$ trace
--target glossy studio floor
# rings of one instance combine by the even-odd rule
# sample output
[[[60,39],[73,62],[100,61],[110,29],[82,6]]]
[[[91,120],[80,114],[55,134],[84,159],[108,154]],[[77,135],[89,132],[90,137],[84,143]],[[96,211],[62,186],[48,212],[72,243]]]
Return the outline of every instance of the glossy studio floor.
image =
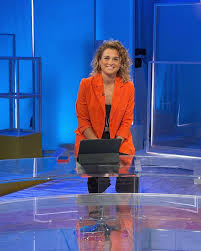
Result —
[[[1,183],[11,183],[19,181],[38,180],[44,180],[44,183],[2,196],[0,200],[0,250],[43,250],[47,251],[54,250],[140,250],[146,251],[153,250],[201,250],[201,197],[200,172],[201,168],[200,159],[194,158],[186,158],[175,156],[156,156],[139,152],[131,162],[123,160],[124,164],[115,172],[105,172],[103,176],[96,173],[96,176],[109,177],[111,184],[104,193],[89,194],[87,183],[89,175],[80,171],[72,155],[68,163],[58,163],[55,158],[35,159],[4,161],[0,161]],[[138,190],[134,193],[116,192],[116,180],[121,176],[125,178],[129,176],[138,180],[139,184]],[[90,176],[95,176],[92,172]]]

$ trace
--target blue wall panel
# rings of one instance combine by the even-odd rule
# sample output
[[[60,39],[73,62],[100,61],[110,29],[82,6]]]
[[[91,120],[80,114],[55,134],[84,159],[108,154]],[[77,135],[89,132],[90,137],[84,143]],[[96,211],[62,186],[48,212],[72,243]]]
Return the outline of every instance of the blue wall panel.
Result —
[[[126,48],[132,50],[132,49],[134,45],[133,41],[134,23],[134,12],[133,14],[134,6],[134,2],[136,1],[130,0],[125,0],[122,4],[118,4],[116,0],[97,0],[96,3],[96,39],[98,40],[102,40],[115,39],[119,40],[123,43]],[[131,55],[132,57],[132,51],[130,51]]]
[[[62,143],[74,143],[74,131],[77,125],[75,110],[75,103],[78,89],[81,78],[88,76],[91,69],[90,63],[93,56],[94,40],[94,0],[83,1],[63,0],[58,1],[52,0],[34,0],[35,8],[35,50],[36,56],[42,56],[43,100],[43,115],[42,119],[43,129],[43,149],[54,149]],[[121,1],[115,1],[97,0],[96,15],[97,13],[96,39],[100,40],[112,38],[121,40],[128,49],[132,50],[132,42],[133,23],[130,22],[134,16],[132,12],[133,4],[133,0],[126,0],[122,6]],[[32,56],[31,23],[31,0],[9,0],[0,2],[0,33],[16,33],[16,56]],[[184,44],[179,42],[173,36],[168,43],[168,31],[173,27],[176,20],[182,24],[184,16],[183,33],[178,33],[185,43],[189,43],[193,50],[194,60],[199,60],[201,56],[200,52],[194,49],[200,47],[200,39],[199,32],[194,40],[191,36],[191,26],[195,31],[199,29],[200,25],[196,26],[188,18],[188,13],[184,12],[180,19],[169,18],[171,14],[163,13],[164,23],[165,27],[160,34],[158,44],[159,59],[170,59],[172,54],[176,59],[179,55],[188,60],[192,58],[192,52],[183,49]],[[153,3],[194,2],[200,2],[197,0],[186,1],[162,0],[136,0],[140,7],[137,11],[138,17],[136,21],[138,31],[136,41],[137,47],[146,48],[148,52],[147,62],[152,57],[152,41]],[[0,39],[0,57],[5,52],[6,55],[10,53],[4,41]],[[26,75],[28,71],[24,71],[24,75],[21,79],[30,79]],[[136,89],[140,89],[140,83],[135,83]],[[7,77],[1,74],[1,78],[7,81]],[[7,66],[3,63],[2,68],[4,72]],[[183,36],[188,29],[189,36]],[[1,104],[1,117],[4,110]],[[171,50],[167,49],[167,45],[171,45]],[[22,85],[26,85],[26,81],[22,81]],[[199,19],[201,14],[196,12]],[[5,89],[6,85],[0,85]],[[139,103],[137,107],[142,107]]]
[[[31,15],[31,0],[9,0],[5,1],[0,1],[0,33],[11,33],[16,34],[16,56],[32,56],[32,48]],[[6,49],[5,45],[1,48],[1,41],[5,43],[5,38],[1,40],[1,35],[0,37],[0,56],[9,56],[11,55],[10,50],[9,48]],[[9,38],[8,42],[11,46],[11,42]]]
[[[16,42],[16,56],[32,56],[32,42],[31,19],[31,0],[8,0],[6,1],[0,1],[0,34],[15,34]],[[8,61],[4,60],[0,60],[0,92],[9,92],[9,66]],[[13,41],[11,36],[0,35],[0,56],[13,56]],[[8,100],[2,99],[0,101],[0,118],[1,116],[0,125],[0,129],[8,129],[9,125],[9,104]],[[21,76],[26,81],[20,81],[20,85],[23,89],[25,86],[30,84],[30,80],[26,70],[20,72]],[[24,107],[21,105],[24,114],[26,114],[30,107]],[[32,113],[29,118],[30,120]]]
[[[42,57],[42,114],[43,149],[56,149],[61,143],[74,143],[75,136],[73,131],[77,128],[77,121],[75,111],[75,104],[79,85],[81,78],[88,77],[90,70],[90,64],[93,56],[94,44],[94,0],[85,1],[81,0],[76,1],[72,0],[64,1],[66,0],[55,1],[51,0],[35,0],[35,50],[36,56]]]

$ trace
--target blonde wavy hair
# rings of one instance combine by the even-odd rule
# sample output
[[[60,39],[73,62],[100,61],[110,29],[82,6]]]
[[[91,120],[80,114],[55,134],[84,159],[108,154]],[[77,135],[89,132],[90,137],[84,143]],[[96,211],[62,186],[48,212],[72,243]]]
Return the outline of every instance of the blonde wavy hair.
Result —
[[[97,50],[95,55],[93,59],[91,64],[93,69],[90,75],[93,76],[96,74],[101,72],[101,68],[99,64],[99,62],[102,56],[103,52],[107,49],[114,49],[118,51],[120,59],[120,68],[118,72],[117,71],[117,76],[121,77],[123,80],[123,82],[128,82],[130,79],[129,73],[129,69],[132,64],[131,60],[129,56],[128,52],[121,43],[117,40],[107,40],[109,41],[104,41]]]

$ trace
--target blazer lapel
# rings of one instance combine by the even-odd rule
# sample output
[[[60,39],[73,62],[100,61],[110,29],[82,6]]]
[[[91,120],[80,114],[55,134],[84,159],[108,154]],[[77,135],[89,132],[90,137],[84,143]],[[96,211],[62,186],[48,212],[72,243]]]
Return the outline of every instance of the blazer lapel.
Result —
[[[93,83],[93,89],[98,101],[99,102],[102,109],[105,115],[105,104],[104,89],[103,82],[101,74],[98,74],[94,76]]]
[[[124,84],[120,77],[116,77],[114,89],[113,94],[112,101],[112,105],[111,110],[110,119],[112,119],[115,113],[115,112],[121,101],[121,89],[124,85]]]

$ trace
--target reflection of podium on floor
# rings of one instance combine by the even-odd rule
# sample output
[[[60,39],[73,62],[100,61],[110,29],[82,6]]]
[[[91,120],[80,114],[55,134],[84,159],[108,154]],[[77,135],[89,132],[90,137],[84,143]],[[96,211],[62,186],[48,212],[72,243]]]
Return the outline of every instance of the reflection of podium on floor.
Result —
[[[42,157],[42,146],[41,123],[41,59],[38,57],[16,57],[16,47],[15,34],[0,34],[0,38],[6,40],[10,46],[9,51],[4,53],[9,55],[0,55],[0,114],[1,118],[0,123],[0,159],[17,158],[38,157]]]
[[[114,251],[122,250],[126,250],[130,251],[133,250],[133,219],[131,207],[129,205],[130,195],[126,194],[122,195],[113,195],[113,202],[106,197],[104,195],[82,196],[77,196],[77,203],[81,206],[85,205],[88,207],[89,217],[80,218],[79,222],[78,222],[76,227],[79,246],[80,250],[116,250]]]
[[[105,207],[101,206],[100,205],[99,210],[98,210],[94,212],[94,211],[89,212],[89,214],[92,218],[90,219],[94,220],[92,219],[96,220],[96,224],[89,226],[84,226],[80,228],[80,233],[87,233],[103,232],[106,239],[108,239],[110,235],[111,231],[118,231],[119,229],[119,227],[118,226],[114,226],[109,224],[108,221],[112,220],[114,219],[105,217],[104,208]],[[93,218],[91,215],[94,213],[98,213],[98,217],[97,218]]]

